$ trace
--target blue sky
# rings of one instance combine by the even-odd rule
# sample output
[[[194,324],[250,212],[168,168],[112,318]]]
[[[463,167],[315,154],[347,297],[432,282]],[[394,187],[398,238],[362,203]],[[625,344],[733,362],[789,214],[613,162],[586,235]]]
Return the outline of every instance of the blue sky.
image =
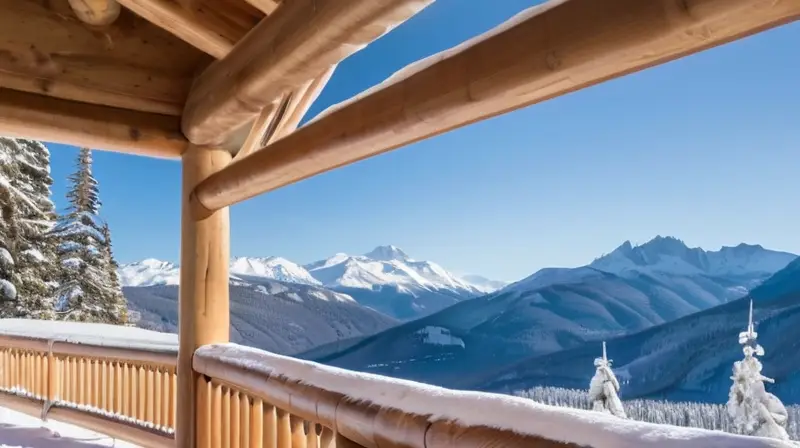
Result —
[[[794,24],[462,129],[330,172],[232,207],[232,253],[238,256],[280,255],[302,264],[340,252],[363,253],[380,244],[395,244],[416,258],[436,261],[452,271],[474,273],[507,280],[517,280],[544,266],[580,266],[628,239],[642,243],[657,234],[678,236],[690,245],[710,249],[746,242],[799,253],[797,182],[800,171],[800,61],[793,45],[800,40],[800,24]],[[101,186],[102,215],[111,225],[117,258],[123,263],[149,257],[178,262],[180,171],[179,163],[97,151],[94,170]],[[375,84],[408,63],[457,44],[496,25],[534,2],[527,0],[471,0],[465,9],[461,0],[439,0],[416,17],[342,63],[308,116]],[[62,208],[65,180],[72,167],[76,149],[51,144],[55,202]]]

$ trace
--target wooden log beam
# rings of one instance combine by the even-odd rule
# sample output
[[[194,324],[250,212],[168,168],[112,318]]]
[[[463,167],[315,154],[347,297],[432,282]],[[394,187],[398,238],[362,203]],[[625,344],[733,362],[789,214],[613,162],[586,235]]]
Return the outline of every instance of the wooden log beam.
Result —
[[[0,29],[6,38],[0,40],[0,87],[4,87],[66,99],[161,114],[181,115],[190,87],[194,70],[207,64],[208,57],[128,11],[122,11],[118,20],[103,28],[90,27],[74,16],[68,2],[44,2],[9,0],[0,0]]]
[[[279,1],[275,0],[247,0],[247,4],[248,3],[265,14],[267,15],[272,14],[279,5]]]
[[[230,52],[234,45],[248,30],[234,26],[212,15],[209,10],[200,8],[186,9],[179,4],[171,0],[118,0],[121,4],[146,20],[174,35],[198,49],[218,59],[222,58]]]
[[[0,135],[27,138],[132,154],[164,158],[179,158],[188,143],[180,132],[178,117],[145,113],[76,102],[0,88]]]
[[[485,35],[409,67],[385,83],[316,119],[283,139],[232,164],[199,185],[192,196],[195,212],[200,215],[326,171],[351,163],[469,124],[738,39],[797,19],[800,15],[800,0],[648,0],[559,0],[532,8]]]
[[[120,13],[120,4],[115,0],[69,0],[69,3],[77,17],[85,23],[95,26],[104,26],[113,23],[118,17]]]
[[[177,448],[194,448],[197,434],[197,413],[204,411],[195,405],[198,395],[198,374],[193,370],[192,361],[195,349],[207,344],[228,342],[230,327],[229,288],[230,230],[229,210],[224,208],[200,220],[194,220],[189,207],[189,196],[194,187],[205,178],[225,167],[231,160],[231,154],[224,149],[204,147],[198,147],[191,145],[182,158],[181,260],[179,296],[179,336],[176,442]]]
[[[233,132],[252,121],[259,112],[283,93],[292,91],[379,37],[394,26],[406,20],[433,0],[291,0],[263,20],[237,44],[228,56],[210,66],[195,82],[184,110],[182,127],[189,140],[200,145],[220,145]]]
[[[332,76],[336,66],[331,66],[325,73],[309,82],[293,95],[292,101],[288,106],[287,110],[288,114],[281,126],[277,129],[273,141],[282,138],[296,130],[301,120],[306,114],[311,106],[317,99]]]

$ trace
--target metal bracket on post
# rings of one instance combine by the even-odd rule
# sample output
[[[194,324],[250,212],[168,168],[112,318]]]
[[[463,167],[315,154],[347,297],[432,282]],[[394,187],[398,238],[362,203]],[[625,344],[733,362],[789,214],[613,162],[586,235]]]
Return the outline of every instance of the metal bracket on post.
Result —
[[[54,360],[53,353],[53,347],[55,340],[51,338],[48,342],[48,351],[47,355],[48,363],[47,395],[44,399],[41,415],[41,420],[46,423],[47,419],[47,415],[50,409],[54,404],[51,387],[53,383],[51,378],[54,373],[54,367],[51,361]]]

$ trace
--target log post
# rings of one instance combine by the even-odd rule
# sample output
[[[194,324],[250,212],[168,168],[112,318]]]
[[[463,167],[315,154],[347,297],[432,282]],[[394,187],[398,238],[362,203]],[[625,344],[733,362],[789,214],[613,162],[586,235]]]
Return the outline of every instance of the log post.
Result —
[[[199,182],[226,166],[231,161],[231,155],[223,149],[190,145],[182,157],[182,209],[179,314],[179,348],[177,380],[176,448],[194,448],[197,433],[195,413],[203,410],[196,409],[197,397],[197,377],[192,366],[192,358],[196,349],[204,344],[229,342],[229,291],[228,287],[230,250],[229,211],[227,207],[219,210],[204,219],[196,220],[192,217],[190,206],[190,194]]]

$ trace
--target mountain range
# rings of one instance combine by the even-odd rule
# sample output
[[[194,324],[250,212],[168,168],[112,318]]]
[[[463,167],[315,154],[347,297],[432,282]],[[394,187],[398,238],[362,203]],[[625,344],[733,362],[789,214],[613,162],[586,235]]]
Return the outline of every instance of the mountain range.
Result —
[[[637,247],[628,242],[586,266],[575,268],[547,268],[486,296],[462,302],[423,318],[402,324],[371,336],[361,336],[315,348],[298,356],[346,368],[405,378],[452,387],[472,384],[475,378],[527,359],[572,349],[591,342],[638,332],[739,298],[796,259],[796,255],[764,249],[760,246],[740,245],[715,251],[688,248],[683,242],[674,238],[657,237]]]
[[[411,319],[430,314],[466,299],[474,298],[503,287],[506,283],[487,279],[479,276],[471,276],[471,281],[451,273],[434,262],[414,260],[399,248],[390,245],[378,247],[363,255],[336,254],[332,257],[302,266],[280,257],[268,257],[264,258],[242,257],[232,259],[230,265],[231,279],[245,283],[245,279],[262,278],[303,285],[316,286],[352,296],[358,303],[397,319]],[[136,287],[160,285],[176,285],[179,281],[179,270],[176,264],[152,259],[120,266],[119,272],[121,283],[127,287]]]
[[[778,395],[784,403],[800,403],[800,352],[797,347],[800,336],[800,259],[794,261],[741,299],[636,333],[607,341],[609,357],[613,360],[613,368],[622,385],[621,396],[630,398],[641,397],[697,401],[726,402],[731,382],[730,378],[733,362],[743,357],[742,348],[738,343],[738,334],[746,328],[750,299],[754,300],[754,316],[759,343],[765,349],[763,374],[775,380],[775,385],[767,385],[768,390]],[[594,372],[593,360],[601,353],[600,342],[592,342],[570,350],[530,358],[500,370],[484,372],[482,376],[464,384],[465,387],[507,392],[522,390],[538,385],[585,388]]]

